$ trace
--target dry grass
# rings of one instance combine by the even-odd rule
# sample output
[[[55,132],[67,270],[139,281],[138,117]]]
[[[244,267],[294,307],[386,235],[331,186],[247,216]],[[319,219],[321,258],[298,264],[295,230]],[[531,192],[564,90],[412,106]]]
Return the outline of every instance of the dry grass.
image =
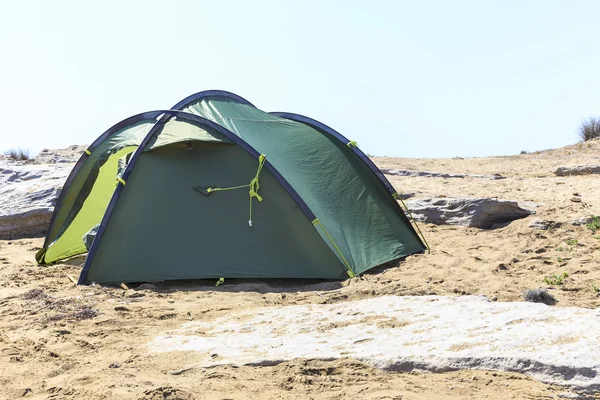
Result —
[[[20,297],[24,300],[28,300],[26,309],[30,315],[44,315],[42,319],[46,321],[72,320],[79,321],[93,318],[99,315],[99,311],[95,309],[91,305],[81,301],[80,299],[68,298],[57,299],[48,295],[40,288],[35,288],[23,293]]]
[[[21,295],[21,298],[25,300],[43,300],[49,297],[48,296],[48,295],[44,293],[42,289],[38,288],[35,288],[28,291]]]
[[[22,161],[29,160],[30,158],[30,154],[29,150],[25,150],[20,148],[18,149],[11,149],[5,152],[4,154],[9,158],[13,160]]]
[[[80,321],[82,320],[94,318],[99,315],[98,311],[88,306],[84,306],[83,308],[75,311],[63,311],[53,315],[47,318],[48,321],[59,321],[64,319]]]
[[[591,117],[583,120],[579,128],[578,135],[582,141],[586,141],[591,140],[596,138],[600,138],[600,118]]]

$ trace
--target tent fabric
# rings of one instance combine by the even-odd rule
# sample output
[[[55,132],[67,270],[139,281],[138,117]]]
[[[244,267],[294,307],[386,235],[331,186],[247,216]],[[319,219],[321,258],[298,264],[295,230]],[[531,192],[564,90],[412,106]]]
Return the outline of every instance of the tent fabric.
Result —
[[[263,112],[239,96],[223,91],[210,91],[190,96],[171,110],[143,113],[124,120],[101,135],[78,161],[59,197],[43,247],[36,256],[38,263],[46,264],[88,252],[79,283],[111,283],[201,278],[316,278],[339,279],[361,273],[375,266],[422,251],[426,248],[391,194],[392,187],[377,174],[378,170],[340,135],[314,120],[297,120]],[[253,197],[248,183],[256,176],[260,179],[258,194]],[[211,192],[197,188],[210,188],[237,188]],[[259,168],[262,153],[266,158],[263,170]]]
[[[84,153],[74,169],[64,187],[55,209],[43,248],[36,256],[39,263],[50,263],[86,252],[85,246],[81,242],[81,236],[99,222],[105,212],[115,188],[116,176],[121,176],[123,163],[121,157],[132,153],[140,144],[154,126],[159,122],[157,118],[164,113],[157,112],[135,116],[129,123],[119,123],[108,131],[103,141],[89,147],[90,154]],[[148,150],[172,143],[186,141],[229,141],[224,137],[215,137],[196,125],[189,123],[181,123],[175,118],[168,121],[162,129],[160,140],[149,143]],[[99,176],[103,171],[107,172]]]
[[[74,219],[80,212],[89,195],[96,183],[102,184],[105,189],[98,192],[103,199],[93,197],[94,206],[89,210],[93,210],[94,216],[87,218],[82,215],[79,220],[87,220],[81,232],[87,231],[101,218],[112,193],[110,183],[114,183],[114,174],[108,181],[98,180],[98,174],[103,166],[110,160],[108,164],[112,172],[117,166],[119,157],[110,157],[126,147],[134,151],[156,121],[152,118],[141,116],[131,122],[118,124],[104,134],[105,138],[100,143],[95,143],[87,149],[90,154],[84,153],[76,165],[64,186],[55,208],[46,237],[43,248],[36,254],[36,258],[39,263],[50,263],[81,253],[83,248],[80,242],[81,235],[71,235],[67,242],[67,237],[58,243],[53,243],[66,234],[67,228],[71,227]],[[55,250],[48,255],[46,249],[56,245]],[[100,202],[104,204],[104,208]]]
[[[115,187],[115,178],[118,174],[118,170],[119,162],[123,155],[130,153],[137,148],[134,146],[129,146],[121,149],[109,157],[102,166],[98,168],[98,173],[89,175],[94,178],[94,182],[86,182],[85,187],[90,186],[89,193],[85,196],[81,195],[83,191],[73,201],[73,208],[68,215],[68,227],[44,254],[45,259],[50,262],[86,252],[87,250],[81,239],[83,235],[91,229],[102,218]]]
[[[80,157],[67,179],[57,201],[46,235],[43,247],[36,255],[36,260],[41,264],[51,263],[69,257],[61,253],[58,258],[52,259],[45,257],[46,251],[64,232],[68,228],[74,217],[78,212],[82,202],[87,196],[95,179],[95,175],[110,155],[121,148],[130,145],[137,146],[155,124],[157,118],[163,115],[164,111],[152,111],[129,117],[110,128],[97,138]],[[75,202],[77,195],[81,199]]]
[[[196,141],[219,142],[231,143],[231,141],[221,135],[217,135],[216,133],[211,134],[205,129],[190,121],[186,120],[183,121],[175,117],[167,121],[161,131],[160,135],[154,136],[150,143],[146,146],[145,150],[149,150],[174,143],[190,141]]]
[[[345,269],[289,195],[267,170],[261,171],[259,193],[264,201],[253,204],[253,226],[248,226],[249,200],[248,189],[214,192],[207,196],[193,190],[194,186],[230,187],[249,182],[255,174],[257,161],[237,146],[204,143],[195,145],[194,151],[189,151],[182,145],[172,145],[141,154],[112,213],[111,218],[89,268],[87,282],[114,283],[136,281],[158,281],[172,279],[236,277],[243,278],[275,277],[282,278],[325,278],[338,279],[346,276]]]
[[[145,137],[132,157],[122,177],[118,178],[120,183],[117,187],[113,195],[101,222],[95,239],[90,249],[78,282],[81,284],[90,282],[88,278],[96,252],[101,247],[103,234],[109,224],[110,218],[118,202],[120,196],[123,192],[130,175],[134,169],[137,161],[147,148],[148,144],[152,142],[155,136],[161,134],[162,129],[169,120],[175,117],[184,120],[201,125],[216,136],[224,136],[232,142],[240,147],[258,161],[262,156],[245,142],[226,129],[219,125],[196,115],[174,110],[163,111],[163,115]],[[295,202],[297,206],[311,222],[315,217],[297,193],[270,163],[269,161],[264,161],[264,169],[272,174],[273,176]],[[224,270],[221,272],[227,277],[235,277],[235,275],[228,275],[228,271]],[[203,271],[199,269],[197,278],[203,277]],[[169,268],[166,264],[162,268]]]
[[[247,102],[217,94],[188,99],[186,103],[175,106],[187,112],[195,114],[216,122],[238,135],[260,152],[266,154],[271,162],[286,178],[312,210],[330,235],[354,273],[361,273],[375,266],[424,250],[424,245],[410,224],[399,210],[396,202],[381,182],[374,177],[369,167],[343,142],[336,140],[305,124],[276,116],[262,111]]]

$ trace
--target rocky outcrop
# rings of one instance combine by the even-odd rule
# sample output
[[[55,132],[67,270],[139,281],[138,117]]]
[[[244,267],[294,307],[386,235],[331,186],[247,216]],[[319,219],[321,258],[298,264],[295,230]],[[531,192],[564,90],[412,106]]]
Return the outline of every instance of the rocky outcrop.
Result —
[[[560,167],[554,172],[558,176],[568,176],[579,175],[596,174],[600,174],[600,165],[583,165],[579,166],[566,166]]]
[[[526,217],[535,213],[533,210],[521,207],[518,202],[514,201],[498,200],[487,198],[432,198],[428,199],[412,200],[406,203],[414,218],[419,221],[441,225],[445,224],[486,229],[501,227],[514,220]]]
[[[13,161],[3,158],[0,162],[0,239],[9,239],[45,233],[47,228],[57,199],[64,183],[73,166],[71,162],[61,162],[57,164],[37,164],[30,162],[21,162]]]
[[[438,372],[465,369],[495,370],[524,373],[544,382],[588,390],[600,390],[600,333],[597,310],[580,308],[551,307],[544,304],[523,302],[491,302],[483,296],[444,297],[440,296],[384,296],[378,298],[329,304],[255,308],[234,311],[213,321],[188,322],[178,329],[161,334],[149,343],[150,352],[169,352],[194,351],[198,354],[192,367],[209,367],[226,364],[243,365],[271,365],[299,358],[337,359],[349,357],[385,370],[401,371],[424,370]]]
[[[534,219],[528,226],[531,228],[542,230],[546,230],[559,227],[561,224],[551,220]]]
[[[382,172],[387,175],[401,176],[418,177],[448,178],[469,178],[490,179],[495,180],[504,179],[506,178],[498,174],[490,175],[480,175],[462,174],[444,173],[438,172],[418,171],[412,170],[390,169],[381,169]]]
[[[582,217],[575,219],[571,221],[571,224],[575,226],[581,226],[586,225],[592,222],[594,218],[593,216],[588,216],[586,217]]]
[[[82,145],[73,145],[63,149],[51,149],[53,150],[45,149],[41,150],[37,156],[33,161],[33,163],[38,164],[75,163],[81,156],[84,152],[88,146]]]

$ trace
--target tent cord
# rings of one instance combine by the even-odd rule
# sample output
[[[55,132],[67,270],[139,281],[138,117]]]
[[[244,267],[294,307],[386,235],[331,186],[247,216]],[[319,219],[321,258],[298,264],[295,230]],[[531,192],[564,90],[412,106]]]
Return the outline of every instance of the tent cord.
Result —
[[[221,188],[207,188],[206,190],[209,195],[212,192],[220,191],[233,190],[244,188],[249,188],[249,194],[250,198],[249,205],[249,221],[248,221],[250,228],[252,225],[252,201],[254,197],[260,202],[262,201],[262,197],[258,194],[259,186],[260,188],[259,180],[259,176],[264,164],[266,157],[263,153],[259,157],[259,163],[255,177],[251,180],[249,184],[245,185],[231,187]]]
[[[312,222],[316,229],[319,225],[323,231],[341,258],[341,259],[344,263],[347,269],[347,273],[350,278],[354,278],[356,276],[353,271],[350,265],[333,239],[329,234],[321,222],[317,217],[316,219],[312,221]]]
[[[408,214],[412,222],[415,226],[425,245],[429,254],[431,253],[431,249],[425,237],[419,227],[417,223],[409,209],[399,194],[396,192],[393,197],[396,199],[400,200],[401,203]]]

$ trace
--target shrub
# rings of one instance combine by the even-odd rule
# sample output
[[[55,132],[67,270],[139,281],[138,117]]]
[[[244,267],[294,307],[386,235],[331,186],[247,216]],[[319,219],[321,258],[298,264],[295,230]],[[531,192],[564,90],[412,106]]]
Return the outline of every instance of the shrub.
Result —
[[[544,282],[551,285],[562,285],[564,284],[564,280],[569,276],[568,273],[564,272],[560,275],[555,275],[548,277],[544,277]]]
[[[17,149],[10,149],[4,153],[6,156],[13,160],[17,160],[22,161],[27,160],[31,157],[30,156],[29,150]]]
[[[525,300],[529,302],[542,303],[549,305],[554,305],[556,302],[555,298],[544,289],[532,289],[523,291],[523,296]]]
[[[596,138],[600,138],[600,118],[591,117],[587,119],[584,119],[581,123],[579,128],[578,135],[582,141],[586,141],[591,140]]]
[[[593,232],[591,233],[594,234],[599,230],[600,230],[600,217],[598,216],[593,216],[590,222],[586,224],[586,227]]]
[[[573,238],[565,240],[565,243],[570,246],[574,246],[578,245],[578,240],[576,239],[571,239]]]

